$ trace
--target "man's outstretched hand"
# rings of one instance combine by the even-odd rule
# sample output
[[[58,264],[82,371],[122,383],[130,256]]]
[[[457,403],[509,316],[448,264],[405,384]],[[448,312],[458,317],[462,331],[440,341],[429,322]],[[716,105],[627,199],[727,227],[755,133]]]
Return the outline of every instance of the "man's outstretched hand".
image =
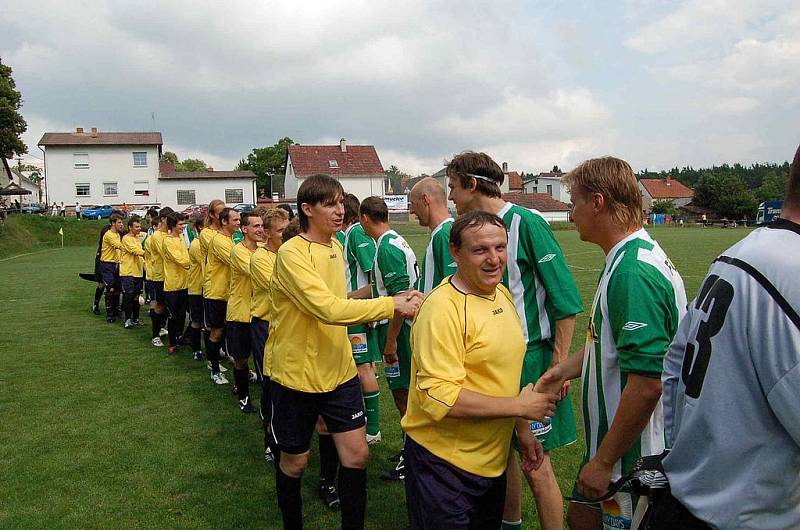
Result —
[[[568,380],[563,372],[563,365],[558,364],[548,369],[535,383],[534,390],[538,392],[559,394],[560,398],[564,399],[562,393],[565,384]]]
[[[422,302],[423,298],[423,294],[416,290],[410,290],[393,296],[395,312],[399,314],[404,318],[413,318]]]

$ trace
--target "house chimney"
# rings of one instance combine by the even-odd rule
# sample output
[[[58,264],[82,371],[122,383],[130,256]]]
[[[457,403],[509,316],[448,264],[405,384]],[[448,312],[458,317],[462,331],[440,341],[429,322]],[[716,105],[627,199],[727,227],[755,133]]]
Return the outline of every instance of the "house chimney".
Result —
[[[347,152],[347,147],[346,140],[345,138],[341,138],[340,141],[340,149],[343,153]]]
[[[83,127],[77,127],[76,129],[76,133],[81,134],[85,131],[84,130]]]
[[[665,179],[665,183],[667,186],[671,186],[671,175],[667,175]]]
[[[502,165],[502,169],[503,173],[507,173],[508,171],[508,164],[507,162],[503,162]]]
[[[97,138],[97,129],[96,127],[92,127],[91,131],[91,135],[93,138]]]

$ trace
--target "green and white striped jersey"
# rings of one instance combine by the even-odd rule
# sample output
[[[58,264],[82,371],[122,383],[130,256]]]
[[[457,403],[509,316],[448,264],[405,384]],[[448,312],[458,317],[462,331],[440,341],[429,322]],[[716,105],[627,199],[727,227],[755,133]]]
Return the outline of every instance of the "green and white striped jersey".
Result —
[[[376,253],[373,268],[373,297],[384,296],[391,296],[410,289],[416,284],[418,277],[418,268],[415,254],[404,238],[393,230],[389,230],[377,239]]]
[[[345,240],[345,232],[340,230],[340,231],[335,232],[335,236],[336,238],[339,242],[344,248]]]
[[[682,279],[662,249],[643,228],[614,245],[608,254],[593,301],[586,341],[582,372],[583,413],[587,452],[585,457],[587,461],[593,457],[613,422],[629,373],[660,378],[663,370],[663,359],[686,311],[687,301]],[[629,471],[633,463],[641,456],[661,453],[665,447],[663,408],[660,400],[646,427],[626,455],[613,466],[612,480],[616,480]]]
[[[440,284],[443,278],[456,272],[457,266],[450,254],[449,247],[450,232],[453,222],[453,218],[447,218],[432,230],[431,234],[431,238],[428,244],[424,258],[420,277],[416,288],[422,292],[427,293]]]
[[[354,223],[344,232],[343,245],[344,249],[346,284],[348,292],[354,291],[366,286],[369,282],[369,274],[373,267],[375,258],[376,248],[375,241],[365,233],[360,223]]]
[[[529,347],[539,342],[553,338],[555,321],[583,312],[580,295],[573,277],[568,268],[562,251],[556,240],[548,223],[540,214],[511,203],[507,203],[497,214],[502,219],[508,232],[508,260],[503,282],[512,294],[516,309],[523,326],[523,333]]]

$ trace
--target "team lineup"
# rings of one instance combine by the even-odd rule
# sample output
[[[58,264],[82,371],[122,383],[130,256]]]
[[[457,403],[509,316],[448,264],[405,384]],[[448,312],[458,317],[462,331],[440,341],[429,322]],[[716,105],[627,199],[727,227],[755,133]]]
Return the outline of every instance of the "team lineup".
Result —
[[[113,214],[101,232],[95,264],[95,314],[105,293],[106,321],[123,320],[126,330],[143,325],[142,311],[148,310],[152,345],[174,355],[187,345],[195,360],[207,363],[213,385],[231,384],[242,414],[259,414],[263,428],[265,460],[274,466],[276,497],[284,529],[303,528],[302,477],[310,461],[312,437],[318,437],[319,497],[327,508],[340,510],[342,529],[365,527],[369,446],[383,441],[379,378],[384,376],[400,418],[402,449],[381,479],[404,482],[409,526],[415,529],[513,529],[522,527],[522,487],[530,487],[542,529],[650,528],[800,528],[800,289],[791,277],[800,264],[800,148],[791,166],[784,212],[777,222],[756,230],[715,261],[696,299],[688,301],[682,278],[664,251],[643,227],[642,200],[633,171],[625,161],[611,157],[587,160],[563,177],[572,194],[574,224],[582,240],[601,248],[606,256],[591,305],[584,307],[565,257],[547,221],[537,212],[504,201],[500,192],[504,171],[486,154],[466,151],[446,163],[448,190],[432,177],[420,180],[409,193],[409,210],[431,234],[420,263],[406,240],[391,227],[388,207],[381,197],[356,198],[327,174],[305,178],[297,193],[297,216],[288,207],[240,213],[216,199],[209,204],[207,217],[188,217],[167,207],[148,211],[145,220]],[[580,392],[585,454],[566,511],[549,454],[579,439],[570,392]],[[586,309],[590,318],[584,348],[570,353],[577,317]],[[770,463],[757,470],[736,465],[747,451]],[[644,465],[648,472],[670,482],[668,487],[640,480]],[[719,444],[750,437],[727,454]],[[760,493],[750,498],[741,481],[751,481]]]

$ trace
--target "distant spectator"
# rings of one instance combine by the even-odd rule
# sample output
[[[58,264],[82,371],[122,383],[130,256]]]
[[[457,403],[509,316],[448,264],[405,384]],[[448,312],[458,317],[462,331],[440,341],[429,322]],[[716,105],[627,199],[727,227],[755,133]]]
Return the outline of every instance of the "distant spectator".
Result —
[[[65,217],[66,212],[66,208],[63,201],[62,201],[59,207],[59,215],[63,217]]]
[[[57,216],[58,214],[58,207],[56,202],[54,202],[52,206],[51,213],[52,216]]]
[[[81,219],[81,206],[78,200],[77,202],[76,200],[75,209],[76,218],[79,220]]]

